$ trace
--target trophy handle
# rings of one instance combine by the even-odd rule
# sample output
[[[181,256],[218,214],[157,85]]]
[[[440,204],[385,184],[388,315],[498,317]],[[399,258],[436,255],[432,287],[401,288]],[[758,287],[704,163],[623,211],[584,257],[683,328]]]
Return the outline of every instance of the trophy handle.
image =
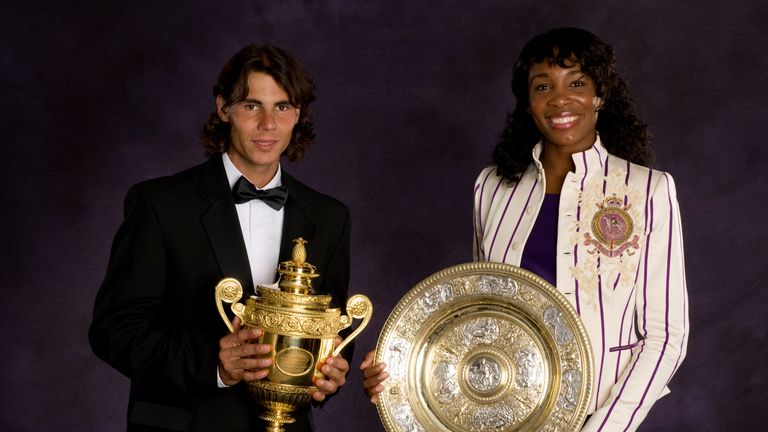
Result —
[[[370,320],[372,315],[373,309],[371,301],[365,295],[357,294],[348,299],[346,307],[348,315],[341,316],[341,326],[340,330],[348,327],[352,324],[352,319],[363,319],[356,329],[341,342],[337,348],[333,351],[332,356],[338,356],[342,349],[349,343],[366,327]]]
[[[216,305],[223,320],[231,332],[234,333],[234,329],[223,307],[223,302],[232,303],[231,309],[234,314],[239,317],[242,322],[245,308],[243,304],[236,302],[243,296],[243,289],[241,284],[234,278],[225,278],[218,283],[215,289],[215,295]]]

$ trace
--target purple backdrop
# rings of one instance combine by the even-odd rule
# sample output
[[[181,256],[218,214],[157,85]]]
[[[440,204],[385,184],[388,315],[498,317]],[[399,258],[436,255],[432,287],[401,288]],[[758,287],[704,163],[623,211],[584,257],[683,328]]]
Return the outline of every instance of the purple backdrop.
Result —
[[[513,98],[509,86],[513,58],[528,37],[557,25],[584,26],[614,45],[646,118],[654,130],[659,166],[676,178],[683,215],[692,329],[688,358],[671,384],[672,394],[657,403],[641,431],[764,431],[768,374],[761,365],[767,357],[768,277],[768,229],[762,219],[768,211],[768,154],[765,133],[767,9],[764,1],[549,2],[287,1],[47,1],[5,1],[0,7],[0,52],[3,148],[0,272],[2,277],[0,374],[0,431],[123,431],[129,380],[99,361],[91,352],[86,338],[93,300],[106,266],[111,239],[121,219],[122,199],[129,185],[143,179],[175,172],[203,160],[197,134],[213,104],[210,88],[221,66],[239,47],[252,42],[277,44],[297,56],[319,84],[315,115],[318,139],[305,161],[285,166],[296,176],[348,203],[354,215],[351,293],[367,294],[376,305],[373,323],[360,338],[349,385],[316,417],[324,431],[382,430],[375,410],[361,393],[357,365],[363,353],[372,347],[388,314],[405,291],[433,272],[471,259],[471,207],[473,179],[486,164]]]

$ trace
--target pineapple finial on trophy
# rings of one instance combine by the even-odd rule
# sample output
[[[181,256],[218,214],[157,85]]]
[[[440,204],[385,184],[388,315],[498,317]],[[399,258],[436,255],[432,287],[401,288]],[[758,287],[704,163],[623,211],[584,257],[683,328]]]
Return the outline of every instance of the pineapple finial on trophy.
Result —
[[[280,263],[278,270],[280,277],[279,287],[283,291],[298,294],[312,294],[311,280],[319,276],[316,272],[316,267],[306,261],[307,253],[305,246],[308,242],[300,237],[293,240],[295,243],[292,253],[292,260]]]
[[[305,263],[307,255],[306,250],[304,245],[307,244],[307,241],[300,237],[292,241],[296,242],[292,252],[292,259],[295,264],[300,267]]]

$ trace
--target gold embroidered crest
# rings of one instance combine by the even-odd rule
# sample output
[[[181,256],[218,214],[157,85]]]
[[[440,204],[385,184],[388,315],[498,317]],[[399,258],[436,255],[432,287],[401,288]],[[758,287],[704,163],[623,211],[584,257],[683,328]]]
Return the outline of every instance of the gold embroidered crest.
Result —
[[[639,237],[636,233],[633,237],[634,223],[628,211],[632,204],[624,205],[621,199],[614,195],[597,204],[599,210],[594,215],[591,222],[591,233],[584,233],[585,245],[595,247],[587,252],[591,254],[600,253],[609,257],[619,256],[626,251],[628,255],[634,255],[633,249],[639,249]]]
[[[633,278],[627,277],[634,272],[639,255],[637,251],[642,250],[645,237],[643,233],[643,207],[636,204],[643,202],[644,194],[626,182],[627,171],[622,169],[614,169],[611,174],[604,176],[593,176],[584,183],[583,188],[574,190],[579,196],[578,203],[581,212],[580,217],[569,226],[570,240],[582,253],[578,253],[577,260],[570,269],[571,276],[578,281],[581,305],[598,308],[598,287],[611,287],[611,291],[631,288]]]

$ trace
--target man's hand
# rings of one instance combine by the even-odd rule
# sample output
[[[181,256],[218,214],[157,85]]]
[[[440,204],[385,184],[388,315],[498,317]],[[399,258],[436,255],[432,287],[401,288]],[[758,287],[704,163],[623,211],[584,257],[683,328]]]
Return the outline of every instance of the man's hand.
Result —
[[[389,373],[385,371],[386,365],[385,363],[373,364],[374,361],[375,351],[369,351],[366,355],[359,368],[363,371],[363,381],[362,383],[366,393],[370,398],[370,402],[374,404],[378,403],[378,394],[384,390],[384,387],[381,383],[389,377]]]
[[[340,356],[326,358],[325,362],[318,365],[319,370],[325,375],[326,379],[317,379],[314,384],[321,390],[314,392],[312,396],[315,400],[320,401],[324,400],[326,396],[335,393],[339,388],[345,384],[346,380],[346,376],[349,370],[349,365],[346,359]],[[335,347],[341,343],[341,338],[337,336],[335,340]]]
[[[255,343],[264,332],[260,329],[241,329],[240,319],[235,317],[232,324],[235,331],[221,338],[219,356],[219,374],[222,381],[226,386],[231,386],[242,380],[249,381],[261,380],[268,375],[267,367],[272,365],[272,358],[260,358],[259,356],[269,353],[271,345]]]

